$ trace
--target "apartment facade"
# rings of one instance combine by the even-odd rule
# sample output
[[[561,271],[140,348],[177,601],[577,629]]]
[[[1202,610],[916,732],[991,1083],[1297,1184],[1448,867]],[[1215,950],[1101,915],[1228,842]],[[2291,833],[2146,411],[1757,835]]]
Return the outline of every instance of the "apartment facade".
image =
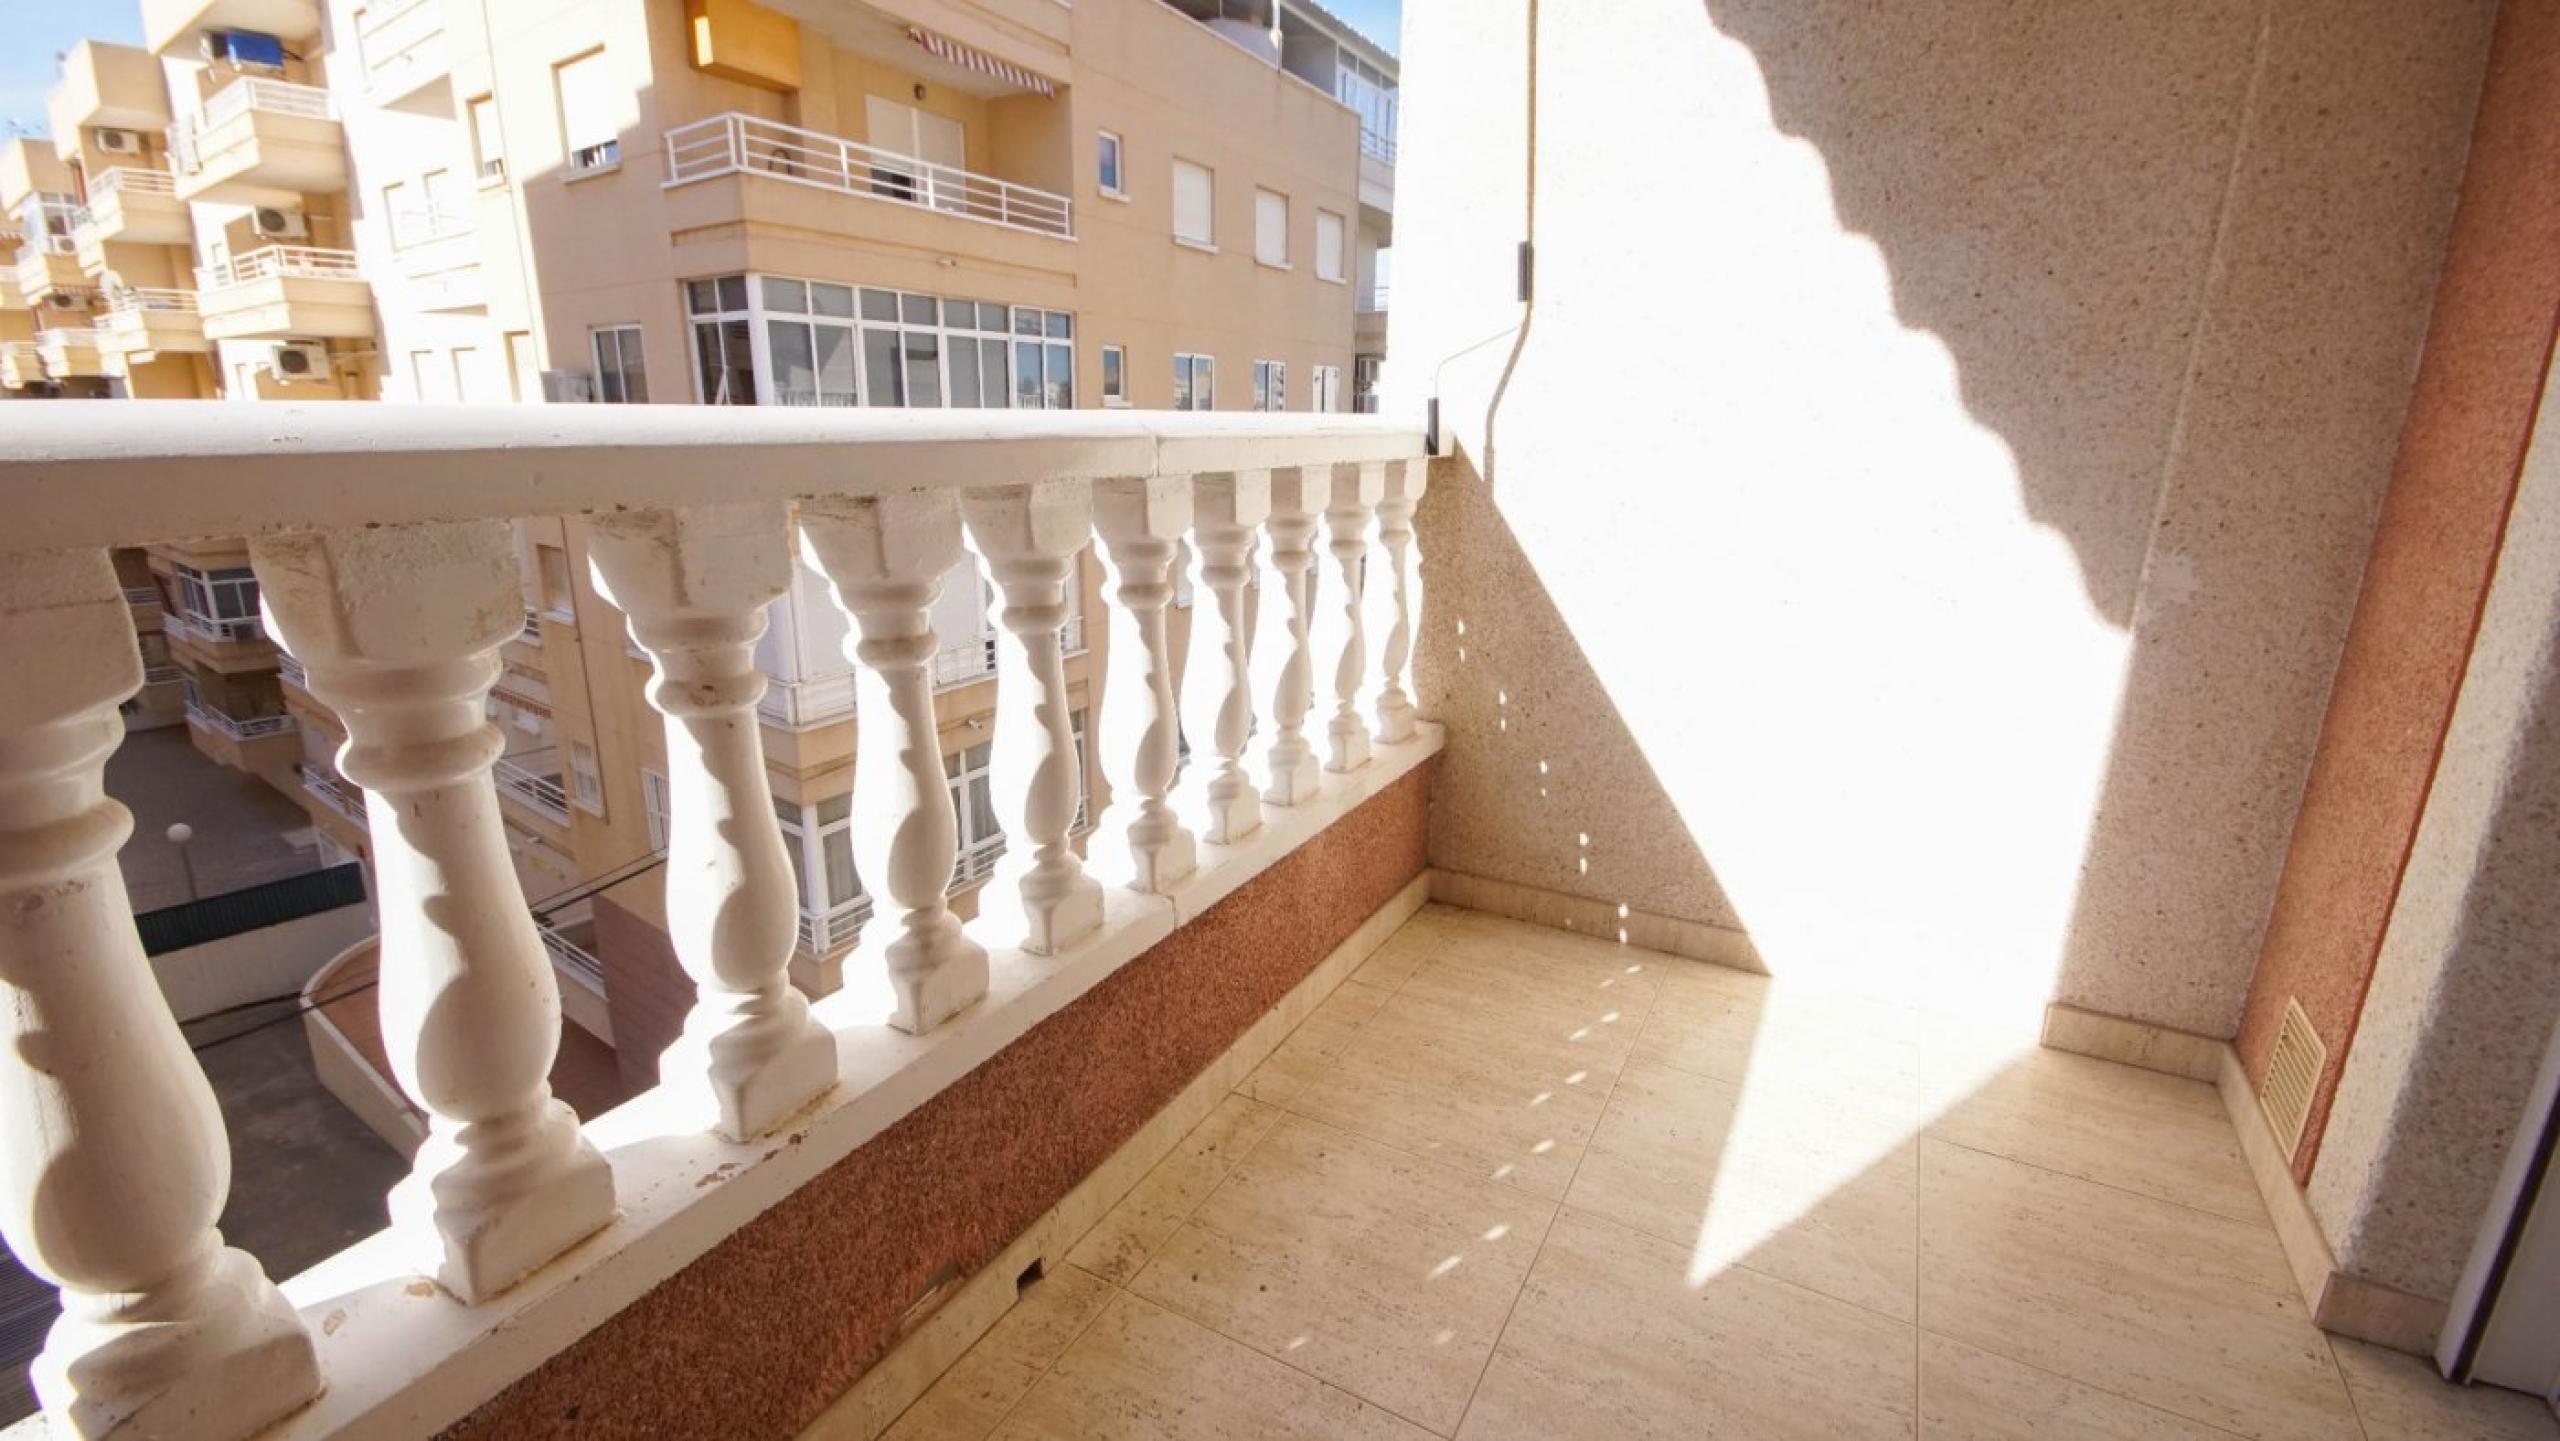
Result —
[[[87,42],[69,55],[50,109],[53,137],[0,151],[0,197],[21,237],[0,310],[0,379],[18,396],[991,408],[1356,409],[1382,352],[1381,254],[1391,241],[1394,65],[1385,52],[1315,6],[1134,0],[755,4],[740,0],[559,0],[494,7],[443,0],[146,0],[143,47]],[[689,992],[670,950],[653,858],[664,854],[667,765],[646,662],[590,574],[583,521],[520,526],[526,620],[489,704],[509,749],[496,770],[512,850],[559,970],[567,1015],[642,1088]],[[361,792],[336,771],[345,728],[263,633],[245,546],[216,540],[128,558],[165,629],[167,684],[143,700],[188,723],[206,755],[265,777],[307,808],[326,855],[370,860]],[[759,650],[773,794],[804,890],[798,983],[824,994],[871,908],[847,844],[856,725],[842,614],[804,564]],[[972,561],[942,587],[937,716],[963,837],[954,889],[974,892],[999,855],[986,743],[996,629]],[[1076,588],[1067,677],[1081,735],[1099,694],[1099,564],[1087,557]]]

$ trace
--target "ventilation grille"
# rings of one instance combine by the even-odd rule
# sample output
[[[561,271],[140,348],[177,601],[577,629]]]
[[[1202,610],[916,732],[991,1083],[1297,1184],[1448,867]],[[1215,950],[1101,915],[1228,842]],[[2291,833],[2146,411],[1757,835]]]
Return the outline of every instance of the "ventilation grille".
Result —
[[[2294,1159],[2304,1131],[2316,1086],[2325,1062],[2325,1047],[2296,998],[2289,998],[2282,1023],[2276,1038],[2268,1073],[2259,1097],[2263,1111],[2288,1161]]]

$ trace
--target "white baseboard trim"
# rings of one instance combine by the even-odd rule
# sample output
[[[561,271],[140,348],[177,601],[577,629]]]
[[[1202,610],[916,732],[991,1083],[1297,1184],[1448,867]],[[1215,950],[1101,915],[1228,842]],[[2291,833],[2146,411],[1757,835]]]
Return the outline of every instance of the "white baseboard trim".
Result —
[[[1748,935],[1739,930],[1675,918],[1604,901],[1436,867],[1428,872],[1434,901],[1512,919],[1759,974],[1769,973]]]

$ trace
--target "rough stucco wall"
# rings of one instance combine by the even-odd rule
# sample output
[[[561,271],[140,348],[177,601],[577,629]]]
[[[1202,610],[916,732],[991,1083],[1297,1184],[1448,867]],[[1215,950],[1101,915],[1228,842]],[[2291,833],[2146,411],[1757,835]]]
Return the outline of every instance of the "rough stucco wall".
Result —
[[[2560,1014],[2560,799],[2560,371],[2553,371],[2543,392],[2538,430],[2426,809],[2307,1191],[2344,1272],[2429,1298],[2451,1294]]]
[[[1840,972],[2017,1002],[2051,998],[2221,1036],[2236,1025],[2413,372],[2466,142],[2493,7],[2484,0],[2417,11],[2385,0],[2080,7],[1988,0],[1918,11],[1837,0],[1542,0],[1537,51],[1536,305],[1524,335],[1479,345],[1518,319],[1509,266],[1523,195],[1519,74],[1528,19],[1517,6],[1417,0],[1408,6],[1390,409],[1437,397],[1456,448],[1427,503],[1468,548],[1426,554],[1421,694],[1453,736],[1433,837],[1434,864],[1748,930],[1771,969]]]
[[[449,1438],[638,1437],[741,1441],[792,1436],[888,1351],[901,1316],[947,1269],[973,1272],[1064,1196],[1422,869],[1432,764],[1423,765],[1168,938],[445,1433]]]
[[[2307,1179],[2433,774],[2530,437],[2560,301],[2560,39],[2560,6],[2515,3],[2502,9],[2451,243],[2396,467],[2238,1038],[2249,1075],[2263,1082],[2288,999],[2296,997],[2330,1051],[2296,1161],[2298,1179]]]

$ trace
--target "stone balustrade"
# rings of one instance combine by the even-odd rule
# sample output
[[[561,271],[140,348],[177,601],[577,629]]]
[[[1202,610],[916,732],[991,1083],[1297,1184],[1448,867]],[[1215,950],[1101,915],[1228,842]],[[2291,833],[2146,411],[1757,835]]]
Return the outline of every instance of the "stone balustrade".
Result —
[[[562,1348],[1436,751],[1438,729],[1415,719],[1403,675],[1413,626],[1405,570],[1424,471],[1419,433],[1369,417],[1105,412],[732,412],[695,408],[255,407],[169,402],[143,416],[36,406],[0,451],[0,658],[22,682],[0,695],[0,969],[12,1035],[0,1062],[0,1231],[23,1262],[63,1287],[65,1310],[34,1372],[51,1424],[78,1436],[301,1437],[437,1429]],[[337,769],[364,793],[380,919],[381,1026],[396,1080],[429,1124],[386,1231],[278,1288],[214,1229],[230,1179],[220,1113],[145,967],[113,856],[132,824],[102,782],[142,666],[109,548],[227,534],[247,538],[272,634],[347,731]],[[583,516],[596,580],[652,667],[668,770],[667,930],[696,1000],[654,1091],[583,1126],[548,1089],[561,1008],[544,941],[519,894],[493,787],[502,744],[483,707],[524,620],[511,520]],[[755,645],[798,552],[824,572],[847,619],[861,715],[852,840],[876,910],[837,994],[813,1005],[787,979],[802,911],[766,780]],[[993,772],[1011,840],[968,923],[946,899],[961,849],[935,736],[935,595],[963,556],[984,567],[1000,606]],[[1123,789],[1097,817],[1090,859],[1072,843],[1079,799],[1062,657],[1076,557],[1096,546],[1111,570],[1108,703],[1089,741]],[[1205,612],[1190,649],[1215,705],[1186,731],[1199,752],[1186,767],[1171,608],[1195,556]],[[1268,594],[1286,642],[1261,759],[1249,607]],[[1335,677],[1322,756],[1305,733],[1319,660]],[[1387,635],[1381,669],[1366,645],[1364,575]],[[1312,624],[1336,603],[1338,637]]]

